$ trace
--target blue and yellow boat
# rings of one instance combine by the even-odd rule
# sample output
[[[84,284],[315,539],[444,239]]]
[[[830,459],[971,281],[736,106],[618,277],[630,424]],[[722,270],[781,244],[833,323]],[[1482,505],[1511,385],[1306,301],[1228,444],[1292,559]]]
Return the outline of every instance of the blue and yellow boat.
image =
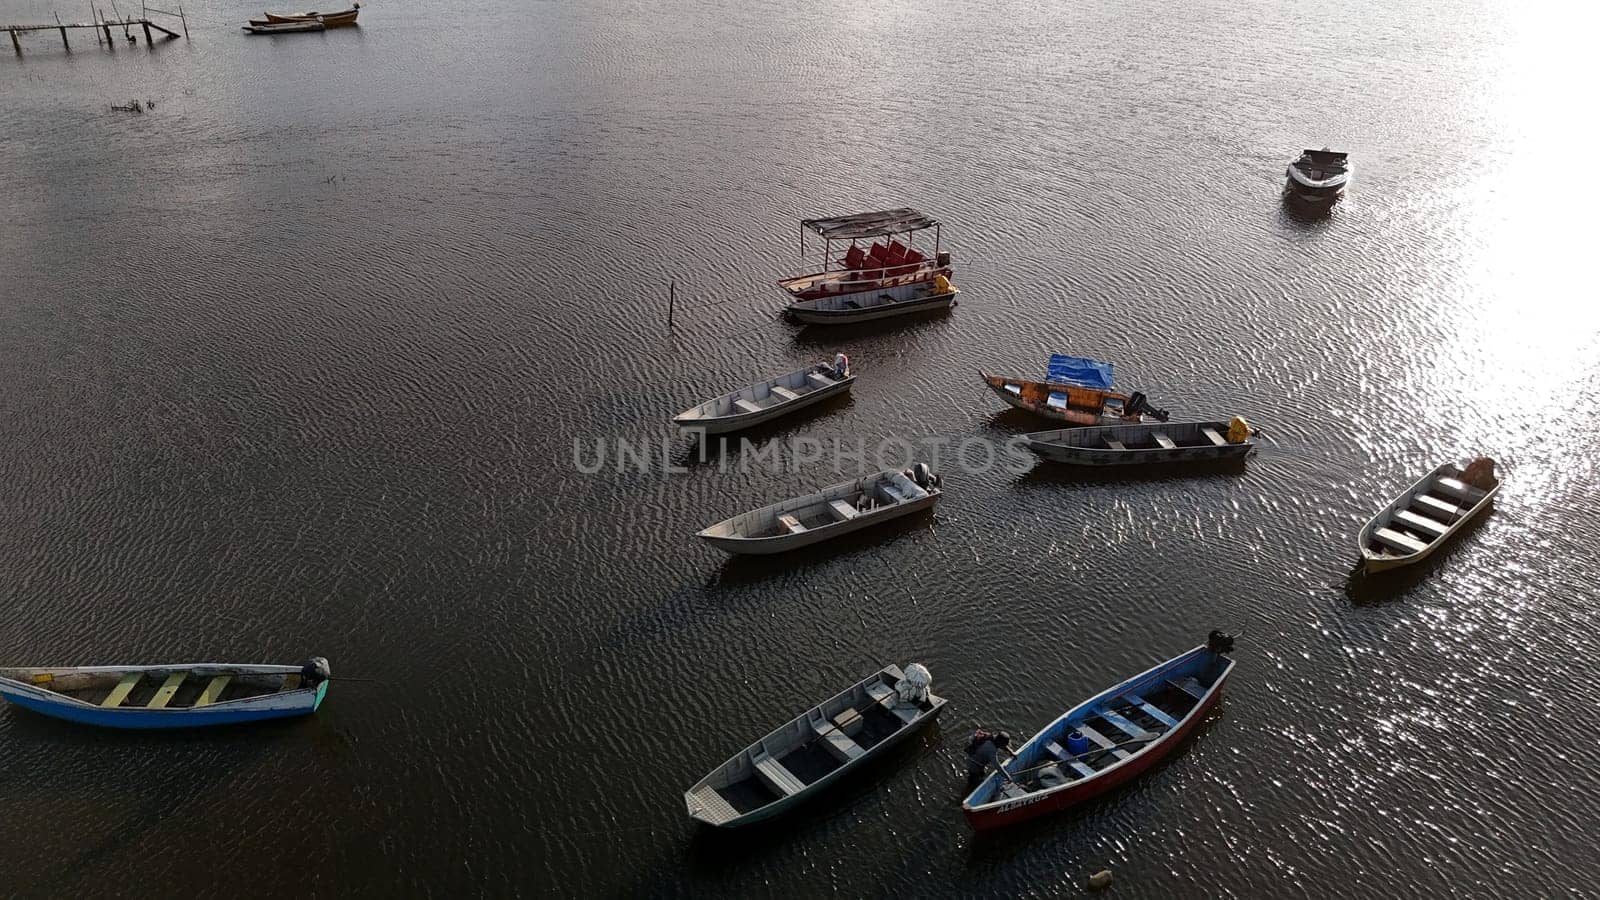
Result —
[[[130,729],[187,728],[307,715],[315,711],[324,699],[331,675],[327,659],[315,656],[302,665],[187,664],[144,666],[103,666],[44,668],[0,668],[0,694],[12,703],[46,715],[90,725]]]

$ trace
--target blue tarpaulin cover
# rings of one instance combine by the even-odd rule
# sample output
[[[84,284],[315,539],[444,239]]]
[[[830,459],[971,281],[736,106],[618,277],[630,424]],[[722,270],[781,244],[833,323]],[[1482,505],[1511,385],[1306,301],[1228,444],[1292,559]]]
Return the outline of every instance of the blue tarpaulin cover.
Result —
[[[1052,354],[1049,361],[1047,381],[1054,383],[1067,383],[1103,389],[1112,388],[1113,364],[1061,354]]]

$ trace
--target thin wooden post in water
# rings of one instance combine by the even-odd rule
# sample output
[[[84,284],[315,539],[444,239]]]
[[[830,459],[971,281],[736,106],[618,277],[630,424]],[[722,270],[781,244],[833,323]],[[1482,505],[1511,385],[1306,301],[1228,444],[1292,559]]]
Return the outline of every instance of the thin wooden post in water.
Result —
[[[99,20],[104,30],[106,43],[108,47],[114,48],[110,26],[103,13],[103,9],[99,11]]]
[[[22,50],[17,36],[17,32],[12,28],[8,33],[10,34],[16,53],[18,56],[22,55]]]
[[[151,46],[153,42],[151,35],[150,24],[147,19],[141,22],[146,40],[147,46]]]
[[[675,303],[675,279],[669,282],[669,297],[668,324],[669,329],[672,328]]]
[[[183,9],[180,3],[179,8],[179,14],[183,27],[185,41],[189,40],[188,36],[186,20],[183,13]]]
[[[92,24],[95,20],[95,10],[92,2],[90,2],[91,17],[90,18],[90,30],[94,35],[98,45],[102,44],[99,32]]]

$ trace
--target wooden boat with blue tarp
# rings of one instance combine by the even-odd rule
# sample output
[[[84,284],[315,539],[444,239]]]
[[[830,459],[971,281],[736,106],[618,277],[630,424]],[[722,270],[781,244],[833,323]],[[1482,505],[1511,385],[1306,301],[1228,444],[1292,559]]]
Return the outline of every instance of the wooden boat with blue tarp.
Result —
[[[1083,802],[1135,778],[1167,756],[1193,732],[1219,700],[1224,683],[1234,669],[1232,636],[1213,630],[1206,643],[1097,694],[1062,715],[1023,744],[1012,759],[987,776],[962,802],[963,812],[974,829],[985,830],[1010,825]]]
[[[1150,405],[1142,392],[1127,394],[1113,389],[1113,364],[1062,354],[1053,354],[1050,358],[1045,381],[991,374],[979,370],[981,379],[1009,405],[1046,418],[1078,426],[1129,424],[1142,422],[1146,416],[1161,422],[1168,421],[1168,413]]]
[[[0,694],[14,704],[50,716],[90,725],[130,729],[187,728],[262,720],[310,714],[317,709],[327,693],[330,675],[327,659],[316,657],[299,666],[279,665],[183,664],[178,665],[0,668]]]
[[[848,772],[876,760],[937,717],[947,701],[931,693],[931,675],[925,667],[914,662],[904,669],[891,665],[799,715],[734,755],[685,792],[685,801],[690,818],[720,828],[737,828],[777,816],[840,780]]]

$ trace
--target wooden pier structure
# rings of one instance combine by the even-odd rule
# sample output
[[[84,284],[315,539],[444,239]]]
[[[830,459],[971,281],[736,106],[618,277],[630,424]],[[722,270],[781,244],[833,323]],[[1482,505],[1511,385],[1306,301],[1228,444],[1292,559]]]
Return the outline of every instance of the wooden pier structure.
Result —
[[[71,47],[68,36],[68,29],[90,29],[99,43],[102,30],[106,46],[113,46],[112,27],[120,27],[129,43],[135,41],[131,29],[136,26],[142,28],[147,46],[153,46],[153,31],[158,31],[171,40],[183,37],[188,40],[186,20],[180,5],[176,13],[144,6],[140,18],[107,19],[102,11],[90,10],[96,17],[96,21],[86,23],[57,21],[52,24],[28,25],[0,24],[0,29],[9,33],[16,54],[21,56],[22,50],[18,35],[24,33],[55,30],[59,32],[64,48],[70,53]],[[182,35],[149,19],[149,13],[157,13],[178,18],[182,23],[183,31]]]

